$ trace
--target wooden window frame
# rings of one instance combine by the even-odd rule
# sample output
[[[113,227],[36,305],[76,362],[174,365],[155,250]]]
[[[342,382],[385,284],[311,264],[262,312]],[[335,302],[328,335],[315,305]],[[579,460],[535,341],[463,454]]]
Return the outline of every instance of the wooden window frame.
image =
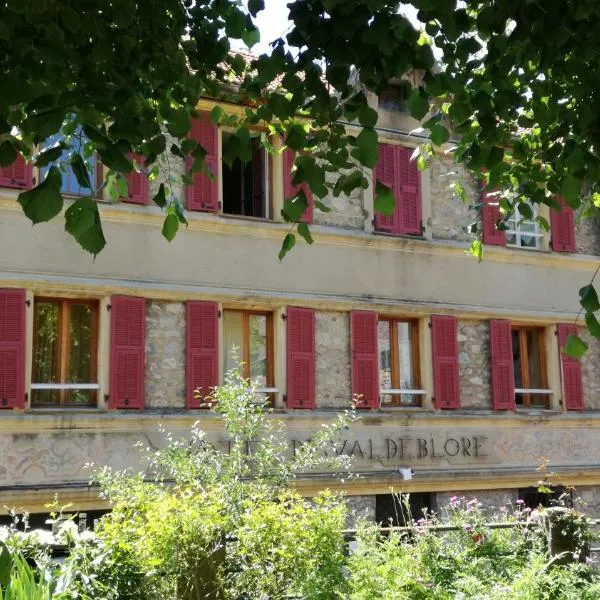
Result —
[[[412,356],[413,378],[415,387],[410,389],[423,391],[422,393],[412,395],[413,401],[409,404],[401,402],[400,394],[390,394],[380,387],[379,393],[381,406],[421,407],[422,403],[422,398],[427,394],[421,388],[420,351],[419,321],[415,319],[397,317],[381,316],[378,319],[378,324],[385,321],[388,325],[389,331],[392,373],[392,389],[400,389],[400,368],[398,352],[398,331],[397,324],[402,323],[407,323],[411,326],[412,344],[411,350]],[[392,402],[384,402],[380,399],[386,395],[392,396]]]
[[[237,312],[242,314],[242,354],[241,358],[243,363],[242,368],[242,376],[246,379],[251,379],[250,366],[250,327],[249,325],[251,316],[262,316],[266,317],[266,341],[267,375],[266,388],[257,388],[258,392],[264,389],[275,389],[274,380],[274,330],[273,313],[269,311],[253,310],[248,310],[232,308],[223,308],[224,312]],[[272,391],[266,393],[270,403],[273,403],[274,394],[278,392]],[[226,352],[229,349],[225,348]]]
[[[98,378],[99,308],[99,300],[37,296],[34,299],[34,322],[32,356],[32,378],[38,340],[38,333],[35,316],[35,308],[37,304],[41,303],[58,305],[58,357],[55,376],[57,384],[66,384],[67,373],[70,362],[70,351],[69,334],[71,318],[71,305],[88,305],[92,307],[91,335],[91,379],[90,383],[97,384],[98,388],[93,390],[95,397],[87,404],[73,404],[69,399],[72,391],[68,389],[57,389],[58,395],[58,402],[43,404],[33,403],[33,388],[31,407],[95,407],[98,403],[98,393],[99,387]],[[32,383],[45,383],[32,381]]]
[[[520,365],[521,369],[521,387],[516,389],[544,389],[546,393],[534,393],[536,392],[524,393],[515,391],[515,404],[516,408],[529,408],[533,406],[535,408],[550,408],[550,396],[553,391],[548,388],[549,382],[547,364],[547,355],[545,339],[545,331],[543,327],[528,325],[511,324],[511,337],[513,332],[518,332]],[[537,337],[539,347],[541,388],[531,388],[529,380],[529,350],[527,340],[527,332],[534,332]],[[546,401],[543,407],[538,405],[531,405],[531,396],[544,396]],[[520,404],[516,402],[517,396],[521,396],[524,401]]]

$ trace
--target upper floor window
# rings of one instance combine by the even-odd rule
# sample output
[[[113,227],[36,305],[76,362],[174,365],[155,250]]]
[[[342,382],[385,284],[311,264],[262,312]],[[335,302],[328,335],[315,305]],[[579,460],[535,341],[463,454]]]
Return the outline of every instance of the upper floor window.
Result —
[[[391,189],[396,201],[393,212],[386,216],[375,211],[375,230],[384,233],[412,235],[422,235],[423,228],[422,217],[422,205],[420,175],[415,161],[411,160],[412,149],[397,145],[389,144],[379,144],[378,162],[375,169],[375,179]]]
[[[62,176],[61,193],[67,195],[73,196],[88,195],[92,194],[101,182],[102,175],[100,165],[96,155],[92,150],[88,140],[84,134],[80,127],[68,138],[70,145],[69,149],[63,151],[61,155],[55,162],[60,169]],[[90,179],[92,186],[92,190],[81,186],[71,166],[68,161],[69,157],[72,152],[78,153],[82,158]],[[52,147],[61,141],[64,137],[64,133],[59,133],[52,136],[46,141],[45,148]],[[48,171],[49,167],[45,167],[40,170],[40,176],[43,181]]]
[[[416,321],[387,318],[380,318],[377,325],[379,360],[380,401],[382,405],[418,406],[425,391],[420,389],[418,339],[418,326]]]
[[[534,407],[547,408],[552,390],[548,390],[548,385],[544,339],[544,328],[539,327],[521,326],[513,326],[511,331],[515,390],[515,401],[517,407]]]
[[[98,303],[94,301],[47,298],[36,298],[34,304],[34,329],[31,406],[57,406],[95,406],[97,402],[97,350],[98,328]]]
[[[506,242],[508,246],[538,249],[542,248],[542,243],[544,234],[536,220],[538,213],[537,206],[531,203],[526,204],[530,208],[532,215],[530,218],[523,215],[519,208],[519,204],[515,205],[514,213],[508,221],[508,230],[506,233]]]
[[[231,369],[237,367],[237,361],[241,360],[243,364],[243,376],[251,380],[256,386],[260,401],[266,401],[270,399],[270,394],[277,392],[274,386],[273,349],[273,331],[272,314],[267,312],[225,310],[223,314],[223,364],[226,372]]]
[[[237,157],[231,166],[227,165],[223,160],[222,167],[223,213],[227,214],[249,216],[269,219],[272,215],[270,203],[271,178],[270,159],[268,152],[261,144],[259,136],[253,136],[251,140],[251,159],[245,163]],[[222,137],[222,142],[225,146],[231,137],[231,133],[223,132]]]
[[[378,103],[379,109],[397,112],[404,112],[406,109],[406,104],[407,90],[405,86],[401,85],[390,84],[389,86],[382,91],[378,98]]]

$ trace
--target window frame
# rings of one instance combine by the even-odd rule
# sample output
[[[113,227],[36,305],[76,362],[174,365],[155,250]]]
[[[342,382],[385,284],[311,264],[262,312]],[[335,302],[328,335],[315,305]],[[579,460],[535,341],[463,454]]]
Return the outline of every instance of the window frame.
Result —
[[[379,392],[380,406],[385,407],[404,407],[411,408],[423,406],[423,401],[428,392],[423,388],[420,364],[421,354],[419,320],[394,316],[379,315],[377,325],[383,322],[388,323],[389,331],[392,389],[383,389],[380,376]],[[400,363],[398,353],[398,330],[397,325],[401,323],[407,323],[411,326],[412,345],[411,343],[412,374],[416,387],[408,389],[400,388]],[[409,395],[413,400],[410,404],[401,402],[402,394]],[[381,349],[378,348],[378,369],[381,370]],[[383,396],[391,396],[393,401],[383,401]]]
[[[30,408],[96,408],[99,404],[100,389],[99,372],[99,341],[100,329],[99,325],[100,309],[100,301],[92,298],[71,298],[52,296],[33,296],[33,337],[31,349],[31,375],[30,387],[31,395]],[[96,381],[85,383],[69,383],[65,382],[70,363],[70,357],[69,328],[71,320],[71,305],[82,305],[92,306],[91,331],[91,378]],[[38,341],[38,330],[35,315],[35,308],[38,303],[55,304],[59,306],[58,319],[58,338],[57,342],[58,356],[55,375],[58,383],[34,382],[35,360]],[[69,399],[72,390],[87,389],[93,391],[95,397],[87,404],[75,404]],[[57,390],[57,402],[47,403],[34,403],[34,394],[36,390]]]
[[[511,337],[514,332],[518,332],[520,367],[521,371],[520,376],[522,387],[516,388],[516,373],[514,373],[515,377],[515,408],[536,408],[547,409],[551,407],[551,395],[555,392],[549,387],[548,358],[545,337],[545,328],[540,326],[511,323]],[[541,387],[537,388],[533,388],[529,387],[529,350],[527,340],[527,332],[535,332],[537,337],[540,367],[540,373]],[[532,396],[542,396],[546,398],[544,406],[531,403]],[[523,403],[517,403],[517,396],[523,397]],[[514,358],[513,360],[513,373],[514,371]]]
[[[266,375],[266,387],[257,387],[255,391],[266,395],[268,404],[274,404],[274,398],[279,393],[279,389],[275,386],[274,351],[274,317],[273,312],[265,310],[250,310],[235,308],[223,308],[223,334],[225,331],[225,312],[242,313],[242,341],[243,347],[241,348],[242,372],[243,379],[251,379],[250,366],[250,316],[262,316],[266,317],[266,358],[267,362]],[[226,356],[223,354],[223,375],[225,374]],[[229,352],[230,349],[223,347],[224,352]]]
[[[521,216],[519,209],[519,202],[515,205],[513,215],[509,218],[507,223],[509,228],[506,231],[506,243],[507,247],[514,248],[539,251],[544,249],[545,234],[541,229],[539,223],[535,220],[539,215],[538,207],[530,202],[526,203],[531,207],[534,216],[531,220]],[[527,236],[535,238],[535,246],[525,246],[521,244],[521,238]],[[521,226],[525,223],[531,223],[534,227],[534,232],[521,232]],[[514,243],[509,242],[509,238],[514,235],[515,239]]]
[[[252,219],[263,221],[273,221],[275,217],[274,190],[274,173],[275,165],[274,156],[265,148],[261,148],[264,155],[264,171],[263,175],[264,193],[264,210],[265,216],[259,216],[231,213],[225,211],[224,167],[227,167],[223,160],[223,156],[224,136],[235,133],[234,129],[226,127],[218,127],[218,146],[220,150],[218,159],[220,176],[218,193],[220,198],[220,206],[217,214],[227,217],[233,218]],[[260,137],[265,131],[257,129],[249,129],[250,139]],[[270,143],[274,144],[272,138]]]

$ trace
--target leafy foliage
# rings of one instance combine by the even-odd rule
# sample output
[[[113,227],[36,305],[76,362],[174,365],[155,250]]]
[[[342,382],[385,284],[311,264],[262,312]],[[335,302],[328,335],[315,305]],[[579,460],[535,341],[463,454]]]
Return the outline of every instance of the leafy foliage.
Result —
[[[399,0],[296,0],[290,4],[291,31],[272,43],[272,52],[252,59],[241,53],[230,54],[230,40],[242,40],[251,47],[260,37],[253,21],[265,2],[251,0],[244,9],[238,1],[147,0],[142,12],[135,0],[107,4],[102,0],[87,0],[82,7],[51,0],[44,2],[5,3],[0,9],[0,71],[4,85],[0,103],[0,165],[10,164],[19,152],[39,165],[55,165],[64,152],[81,185],[98,195],[82,163],[95,151],[108,171],[103,187],[110,198],[125,185],[122,174],[132,171],[131,152],[144,157],[151,177],[156,176],[157,160],[163,154],[192,158],[191,172],[203,171],[204,148],[187,138],[201,96],[243,102],[243,115],[229,115],[220,108],[211,112],[212,121],[235,129],[234,144],[226,150],[227,160],[248,155],[247,128],[266,122],[270,134],[281,135],[298,154],[294,184],[307,183],[315,197],[317,210],[328,190],[348,192],[364,184],[363,168],[371,169],[377,161],[377,114],[368,106],[364,90],[380,93],[392,78],[408,80],[412,88],[406,105],[431,136],[416,159],[422,169],[436,146],[452,141],[452,155],[491,189],[500,190],[504,218],[508,219],[517,203],[526,214],[526,201],[556,207],[558,193],[584,217],[597,214],[600,206],[600,122],[595,106],[600,61],[594,35],[600,20],[600,5],[592,0],[574,0],[567,5],[536,0],[520,3],[501,0],[413,1],[424,30],[418,31],[402,12]],[[57,191],[59,173],[51,168],[45,180],[19,198],[26,214],[35,224],[55,217],[63,207]],[[98,213],[82,209],[69,214],[66,230],[89,252],[99,253],[105,242]],[[169,184],[154,199],[167,213],[162,233],[170,241],[186,218]],[[380,185],[375,204],[389,213],[390,195]],[[342,184],[327,182],[325,172],[348,170]],[[593,311],[585,309],[593,336],[600,334]],[[292,232],[284,239],[280,257],[292,248],[296,236]],[[344,122],[357,123],[359,132],[347,133]],[[304,226],[297,232],[310,244],[311,237]],[[297,211],[287,211],[290,222],[298,223]],[[53,147],[35,154],[52,137]],[[481,241],[475,241],[474,254],[481,256]],[[188,185],[192,178],[187,172],[181,180]]]

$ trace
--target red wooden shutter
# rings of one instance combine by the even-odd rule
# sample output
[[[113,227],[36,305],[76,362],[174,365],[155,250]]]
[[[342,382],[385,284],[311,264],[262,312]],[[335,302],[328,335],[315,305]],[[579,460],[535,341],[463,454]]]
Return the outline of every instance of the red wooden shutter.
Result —
[[[375,212],[375,230],[388,233],[400,233],[398,176],[397,175],[395,146],[388,144],[379,144],[378,149],[378,161],[375,170],[375,178],[382,183],[391,189],[396,199],[396,205],[394,211],[391,215],[385,215]]]
[[[422,206],[420,182],[420,174],[416,162],[411,160],[412,150],[401,146],[395,146],[396,159],[397,189],[396,194],[399,226],[398,233],[410,235],[422,235]]]
[[[205,399],[219,383],[218,372],[218,304],[214,302],[190,301],[187,304],[187,344],[186,348],[187,362],[186,368],[187,390],[187,408],[210,408]],[[197,391],[201,397],[195,397]]]
[[[129,408],[142,409],[144,405],[145,337],[145,327],[146,307],[144,298],[121,296],[113,296],[111,302],[111,347],[110,408]]]
[[[493,410],[515,410],[515,391],[511,323],[507,320],[497,319],[489,321],[489,326],[491,361],[492,399]]]
[[[558,252],[576,252],[575,231],[575,217],[574,210],[568,206],[562,196],[557,196],[561,206],[560,212],[551,207],[551,240],[552,250]]]
[[[24,408],[25,350],[25,290],[19,289],[1,289],[0,294],[0,408]]]
[[[571,335],[578,335],[578,329],[575,325],[569,324],[559,324],[557,327],[561,365],[563,389],[563,403],[566,410],[584,410],[581,364],[580,361],[565,354],[562,350],[567,344],[567,338]]]
[[[265,217],[265,184],[265,151],[257,138],[252,138],[251,143],[252,158],[251,161],[252,176],[251,180],[252,188],[252,216],[257,217]]]
[[[137,162],[140,168],[140,172],[135,170],[127,174],[126,175],[128,186],[128,196],[123,200],[126,202],[143,205],[148,204],[148,179],[143,167],[144,162],[144,158],[136,155],[129,156],[133,162]]]
[[[457,321],[456,317],[435,315],[431,317],[432,331],[433,363],[435,406],[441,409],[460,409],[460,394],[459,375],[457,329]]]
[[[206,150],[205,165],[215,175],[212,179],[202,172],[193,174],[192,186],[187,186],[187,209],[194,211],[216,212],[219,210],[218,193],[218,127],[211,122],[208,113],[202,113],[200,118],[192,120],[192,125],[190,137],[200,144]],[[192,160],[187,160],[187,168],[191,168]]]
[[[295,196],[302,189],[305,194],[307,202],[307,208],[300,219],[301,223],[313,224],[314,200],[311,189],[305,182],[300,185],[293,185],[292,182],[293,177],[292,170],[294,164],[295,154],[290,148],[286,148],[283,153],[283,168],[284,198],[286,199]]]
[[[11,165],[0,168],[0,186],[5,187],[21,189],[32,187],[32,164],[25,161],[22,155],[18,154],[17,158]]]
[[[483,192],[482,201],[482,215],[483,243],[490,245],[506,245],[506,232],[497,229],[496,224],[501,217],[500,209],[498,203],[498,196]]]
[[[377,329],[378,318],[377,313],[369,311],[351,311],[352,389],[352,396],[360,396],[357,406],[359,408],[378,408],[380,403],[379,394],[379,371]]]
[[[313,309],[288,307],[287,314],[287,408],[315,409],[315,314]]]

